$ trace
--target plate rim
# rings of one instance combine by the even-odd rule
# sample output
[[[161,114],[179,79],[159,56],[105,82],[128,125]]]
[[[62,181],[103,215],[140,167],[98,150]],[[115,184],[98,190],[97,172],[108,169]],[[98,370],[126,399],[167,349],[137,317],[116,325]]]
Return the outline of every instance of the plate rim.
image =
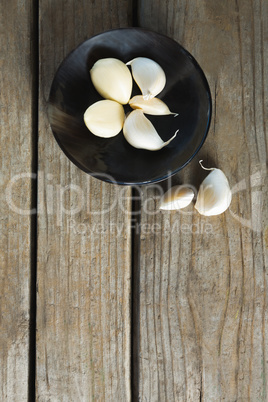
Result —
[[[203,70],[193,55],[178,42],[174,39],[164,34],[146,28],[138,27],[123,27],[119,28],[114,28],[96,34],[88,38],[81,42],[65,56],[57,68],[51,83],[47,104],[48,106],[48,117],[50,128],[55,139],[60,148],[67,157],[74,165],[87,174],[102,181],[113,184],[130,186],[151,185],[163,181],[175,175],[192,161],[202,147],[207,137],[210,128],[212,117],[212,99],[211,92],[208,81]],[[111,180],[106,177],[104,173],[91,172],[84,167],[71,155],[69,153],[62,144],[52,127],[49,115],[49,109],[52,104],[50,101],[53,87],[62,67],[69,57],[79,48],[94,38],[104,35],[110,32],[119,31],[132,31],[134,30],[143,32],[146,34],[154,34],[174,42],[175,45],[180,47],[181,49],[192,62],[199,72],[205,87],[208,99],[207,122],[202,139],[202,140],[193,154],[189,157],[185,163],[173,171],[168,172],[166,175],[153,179],[141,181],[129,181]]]

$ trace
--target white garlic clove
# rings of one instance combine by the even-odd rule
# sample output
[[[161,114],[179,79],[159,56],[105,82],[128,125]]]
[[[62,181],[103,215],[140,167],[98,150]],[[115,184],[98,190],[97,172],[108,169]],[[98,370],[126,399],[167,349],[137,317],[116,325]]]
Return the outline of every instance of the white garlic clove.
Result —
[[[97,136],[101,137],[106,138],[114,137],[116,135],[122,130],[125,118],[124,109],[122,105],[114,101],[108,100],[102,100],[93,104],[85,111],[84,116],[84,121],[87,127],[91,132]]]
[[[161,199],[159,209],[164,210],[178,210],[187,207],[192,201],[194,197],[194,192],[191,188],[183,186],[174,186],[165,193]]]
[[[136,148],[150,150],[152,151],[159,150],[170,143],[177,135],[178,129],[175,133],[169,140],[165,142],[161,139],[153,125],[150,120],[146,118],[141,110],[138,109],[131,112],[126,119],[124,124],[123,131],[125,138],[132,146]]]
[[[215,168],[210,169],[205,170],[211,170],[211,172],[204,180],[201,185],[198,193],[196,202],[195,207],[200,214],[207,216],[219,215],[220,214],[227,210],[231,202],[232,196],[231,190],[227,179],[225,175],[222,170]]]
[[[138,57],[128,62],[127,65],[130,65],[132,69],[132,74],[136,83],[139,87],[145,100],[151,99],[160,93],[163,89],[166,83],[166,79],[165,72],[159,64],[152,60],[148,58],[142,57]]]
[[[167,115],[172,114],[176,115],[176,113],[172,113],[166,104],[161,100],[157,98],[153,98],[146,101],[142,95],[137,95],[130,99],[129,103],[132,109],[141,109],[144,113],[152,115]]]
[[[131,74],[129,70],[123,62],[117,59],[113,58],[106,58],[104,59],[99,59],[93,66],[90,71],[91,80],[95,88],[99,93],[104,98],[116,101],[122,104],[127,104],[130,98],[132,90],[132,79]]]

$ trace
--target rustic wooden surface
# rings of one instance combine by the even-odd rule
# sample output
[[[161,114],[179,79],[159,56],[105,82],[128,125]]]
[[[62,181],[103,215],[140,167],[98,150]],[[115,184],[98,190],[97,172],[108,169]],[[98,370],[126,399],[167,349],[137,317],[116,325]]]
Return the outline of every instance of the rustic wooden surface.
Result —
[[[30,2],[24,5],[15,0],[0,3],[0,133],[1,184],[0,201],[1,210],[0,225],[0,310],[0,401],[27,401],[28,390],[29,356],[30,297],[31,263],[31,216],[27,213],[31,208],[31,178],[26,176],[31,174],[32,156],[33,101],[32,94],[32,48],[30,40],[31,30],[32,11]],[[18,213],[20,209],[24,211],[24,215]],[[20,178],[18,175],[26,175]]]
[[[142,401],[219,401],[266,401],[268,396],[267,383],[268,358],[267,271],[267,186],[266,169],[267,153],[266,126],[268,106],[267,71],[268,6],[266,1],[167,1],[141,1],[139,19],[140,25],[173,37],[190,51],[204,69],[210,85],[213,99],[213,117],[209,136],[201,152],[187,168],[172,181],[179,183],[188,183],[199,185],[204,176],[198,165],[198,159],[204,159],[205,164],[218,167],[224,170],[235,192],[230,210],[218,217],[204,218],[188,207],[189,214],[175,212],[150,215],[143,210],[141,218],[140,265],[140,308],[139,383],[136,393]],[[153,213],[159,201],[159,189],[152,189],[144,192],[143,205],[146,201],[151,204],[149,208]],[[252,222],[243,222],[236,217],[252,218]]]
[[[192,0],[83,1],[67,0],[42,0],[38,2],[11,0],[0,4],[1,156],[2,163],[1,186],[0,348],[0,401],[142,401],[266,401],[268,397],[268,364],[267,265],[268,259],[267,156],[268,66],[268,3],[264,0]],[[233,200],[229,211],[218,217],[206,218],[197,214],[192,206],[181,212],[158,212],[159,197],[170,183],[166,182],[154,187],[142,187],[141,202],[131,203],[132,188],[109,185],[89,177],[69,162],[54,140],[47,119],[47,99],[53,76],[63,58],[82,41],[99,32],[135,24],[168,35],[183,45],[198,61],[207,76],[212,93],[213,115],[209,136],[198,156],[179,174],[171,179],[173,184],[188,183],[198,187],[206,174],[199,166],[198,159],[204,159],[204,165],[223,168],[233,189]],[[38,181],[26,178],[16,181],[10,192],[13,208],[6,194],[10,180],[20,173],[29,174],[38,167]],[[14,206],[28,211],[37,202],[39,215],[22,215]],[[133,208],[142,212],[140,216],[130,216]],[[39,83],[37,88],[37,67],[39,63]],[[35,139],[38,133],[38,149]]]
[[[90,178],[69,162],[56,143],[49,128],[46,106],[50,87],[55,72],[63,58],[81,42],[99,32],[120,26],[127,26],[127,2],[113,1],[105,1],[97,7],[94,2],[68,1],[42,1],[39,7],[40,33],[39,140],[39,165],[40,174],[38,195],[39,205],[38,230],[37,301],[37,366],[36,379],[37,389],[36,398],[41,401],[116,400],[130,400],[130,244],[130,223],[129,214],[131,210],[131,188],[121,188]],[[111,206],[119,190],[127,199],[120,205]],[[118,237],[114,232],[118,223],[123,232]],[[74,214],[66,212],[73,210]]]

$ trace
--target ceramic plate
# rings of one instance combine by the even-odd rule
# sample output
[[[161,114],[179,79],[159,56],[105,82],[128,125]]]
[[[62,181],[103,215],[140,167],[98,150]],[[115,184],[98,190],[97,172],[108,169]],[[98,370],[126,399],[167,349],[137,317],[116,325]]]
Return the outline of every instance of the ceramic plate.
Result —
[[[121,184],[147,184],[163,180],[179,171],[192,159],[202,146],[209,130],[211,115],[211,97],[208,83],[202,70],[196,61],[185,49],[172,39],[154,32],[137,28],[128,28],[108,31],[93,37],[79,45],[61,64],[52,83],[49,99],[49,119],[53,133],[60,147],[71,161],[85,172],[105,181]],[[178,113],[178,116],[148,116],[158,132],[164,141],[168,139],[179,129],[176,138],[166,147],[158,151],[150,151],[133,148],[125,139],[122,131],[115,137],[106,139],[98,137],[91,133],[84,124],[83,117],[85,110],[93,103],[103,99],[95,89],[91,81],[89,71],[93,65],[98,59],[110,57],[118,58],[125,63],[136,57],[142,56],[155,60],[164,70],[166,75],[166,85],[163,91],[158,95],[168,106],[171,111]],[[134,84],[132,96],[140,94],[139,88]],[[131,109],[128,105],[124,106],[126,115]]]

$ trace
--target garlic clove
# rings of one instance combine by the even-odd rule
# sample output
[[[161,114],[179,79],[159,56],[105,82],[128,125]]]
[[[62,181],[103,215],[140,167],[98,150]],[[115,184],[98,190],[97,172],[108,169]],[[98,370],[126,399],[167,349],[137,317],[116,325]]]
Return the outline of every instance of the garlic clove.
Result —
[[[151,150],[152,151],[159,150],[170,143],[176,136],[179,130],[177,130],[173,136],[169,140],[165,142],[161,139],[153,125],[150,120],[146,118],[141,110],[138,109],[131,112],[126,119],[124,124],[123,131],[126,140],[135,148]]]
[[[183,186],[174,186],[165,193],[161,199],[159,209],[164,210],[178,210],[187,207],[192,201],[194,197],[194,192],[191,188]]]
[[[196,202],[195,207],[200,214],[207,216],[211,216],[218,215],[226,211],[229,206],[231,202],[232,196],[231,190],[227,179],[225,175],[222,170],[215,168],[209,169],[203,168],[207,170],[211,170],[211,172],[204,180],[201,185],[198,193]],[[203,161],[199,161],[203,169],[201,162]]]
[[[172,113],[166,104],[161,100],[157,98],[152,98],[146,101],[142,95],[137,95],[130,99],[129,103],[132,109],[141,109],[144,113],[152,115],[167,115],[172,114],[176,115],[176,113]]]
[[[97,136],[101,137],[106,138],[114,137],[116,135],[122,130],[125,118],[124,109],[122,105],[114,101],[108,100],[102,100],[93,104],[85,111],[84,116],[84,121],[87,127],[91,132]]]
[[[129,70],[123,62],[117,59],[113,58],[107,58],[103,59],[99,59],[93,66],[90,71],[90,74],[93,85],[100,95],[107,99],[113,100],[118,102],[122,104],[127,104],[130,98],[132,90],[132,79],[131,74]]]
[[[161,66],[157,63],[149,58],[141,57],[137,57],[126,64],[131,66],[132,72],[133,77],[140,89],[145,100],[151,99],[160,93],[163,89],[166,83],[166,78],[165,73]]]

